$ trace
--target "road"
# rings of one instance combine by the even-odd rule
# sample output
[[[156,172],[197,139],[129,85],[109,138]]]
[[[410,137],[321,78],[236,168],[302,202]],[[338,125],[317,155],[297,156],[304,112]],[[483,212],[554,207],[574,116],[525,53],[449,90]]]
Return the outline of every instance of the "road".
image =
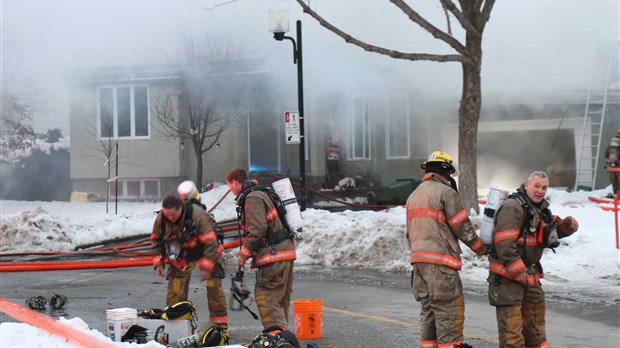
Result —
[[[338,269],[333,270],[304,268],[298,267],[295,271],[293,299],[323,299],[323,337],[312,341],[323,347],[416,347],[419,339],[420,326],[418,317],[420,306],[412,298],[408,274],[388,274],[370,271]],[[55,294],[65,295],[69,301],[65,309],[57,312],[47,309],[44,313],[54,316],[79,317],[92,328],[107,334],[106,308],[130,307],[139,309],[163,308],[166,288],[165,280],[156,277],[151,267],[92,269],[74,271],[0,273],[0,292],[4,298],[22,305],[31,296],[43,296],[49,298]],[[547,302],[547,335],[552,347],[619,347],[620,316],[619,304],[601,299],[584,303],[565,298],[550,298]],[[466,341],[475,347],[498,347],[494,308],[488,305],[485,288],[480,284],[464,284],[466,291],[466,310],[465,329]],[[246,311],[229,311],[231,343],[250,342],[262,328]],[[190,291],[190,298],[196,305],[200,322],[207,318],[206,293],[195,272]],[[252,290],[254,282],[254,272],[248,271],[246,275],[246,286]],[[0,322],[15,321],[2,313]],[[226,289],[231,285],[228,277],[225,281]],[[311,341],[302,341],[303,347]],[[253,303],[250,307],[258,313]]]

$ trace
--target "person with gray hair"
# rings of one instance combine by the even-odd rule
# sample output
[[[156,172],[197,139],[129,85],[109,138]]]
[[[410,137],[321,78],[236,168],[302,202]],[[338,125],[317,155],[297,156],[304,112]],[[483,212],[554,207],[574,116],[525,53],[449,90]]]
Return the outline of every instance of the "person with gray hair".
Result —
[[[500,348],[544,347],[548,346],[545,330],[545,300],[540,280],[543,276],[543,269],[540,262],[545,248],[554,249],[560,245],[559,238],[566,238],[578,230],[578,222],[572,217],[561,218],[551,213],[548,202],[545,198],[549,183],[549,176],[544,171],[533,171],[516,192],[508,196],[494,215],[492,242],[489,254],[488,296],[490,304],[496,307],[496,315]]]

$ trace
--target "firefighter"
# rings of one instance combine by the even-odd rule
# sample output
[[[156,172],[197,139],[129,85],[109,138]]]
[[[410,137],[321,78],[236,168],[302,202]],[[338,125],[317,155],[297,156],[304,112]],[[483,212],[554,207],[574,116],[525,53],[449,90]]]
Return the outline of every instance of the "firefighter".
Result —
[[[461,280],[459,274],[461,263],[459,239],[478,255],[483,255],[487,252],[482,242],[477,235],[466,210],[460,201],[455,180],[451,176],[456,174],[456,165],[449,154],[435,150],[420,167],[426,171],[421,183],[409,197],[406,204],[407,214],[407,237],[411,251],[410,261],[413,266],[411,282],[414,297],[422,306],[420,314],[421,330],[420,347],[438,348],[443,347],[472,347],[464,342],[463,332],[464,316],[464,301]]]
[[[154,256],[153,263],[157,275],[161,277],[165,275],[168,282],[166,300],[166,305],[170,307],[179,302],[187,301],[192,270],[196,267],[200,270],[200,280],[206,282],[208,305],[212,326],[219,328],[218,332],[228,341],[228,320],[225,295],[221,285],[225,274],[223,266],[219,258],[223,250],[213,229],[209,216],[202,205],[196,200],[191,200],[186,203],[177,196],[168,196],[163,200],[161,212],[156,216],[151,237],[152,251]],[[170,264],[166,272],[165,263]]]
[[[496,307],[496,314],[500,347],[505,348],[544,347],[548,346],[545,330],[545,309],[544,294],[539,280],[544,275],[540,261],[544,249],[559,247],[559,239],[569,236],[578,229],[578,222],[572,217],[561,219],[557,216],[552,215],[545,197],[549,182],[547,174],[542,171],[534,171],[528,177],[526,182],[514,193],[508,196],[495,214],[492,236],[492,249],[489,254],[489,263],[490,271],[488,279],[489,287],[488,295],[490,304]]]
[[[608,147],[607,148],[605,153],[607,161],[606,162],[606,166],[612,186],[613,193],[609,194],[608,198],[613,198],[613,194],[620,196],[620,128],[617,135],[612,138]]]
[[[247,238],[240,250],[238,258],[238,266],[242,269],[248,259],[252,258],[252,268],[257,268],[255,291],[255,300],[264,328],[275,326],[284,329],[288,327],[289,311],[293,280],[293,263],[296,258],[295,243],[288,230],[284,226],[275,206],[268,194],[260,190],[256,183],[249,181],[247,172],[242,168],[233,168],[227,173],[226,181],[231,191],[235,196],[241,212],[239,218],[247,234]]]

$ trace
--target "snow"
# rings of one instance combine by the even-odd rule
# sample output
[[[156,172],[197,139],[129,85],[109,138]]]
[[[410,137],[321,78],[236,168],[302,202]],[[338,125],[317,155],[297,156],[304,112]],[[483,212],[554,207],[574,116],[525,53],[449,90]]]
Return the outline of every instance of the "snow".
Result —
[[[0,227],[0,252],[41,251],[72,251],[76,246],[123,237],[150,234],[156,211],[160,209],[161,202],[118,202],[118,214],[114,214],[116,205],[111,201],[107,215],[105,202],[40,202],[0,201],[2,216]],[[573,216],[579,221],[579,231],[562,241],[556,253],[546,249],[542,262],[545,270],[544,286],[576,296],[594,296],[603,301],[618,301],[620,267],[619,252],[615,247],[614,213],[603,209],[587,199],[589,195],[599,197],[611,193],[611,186],[601,190],[590,192],[583,191],[571,192],[549,189],[547,197],[553,213],[562,217]],[[317,209],[307,209],[304,213],[304,240],[298,244],[298,265],[319,265],[323,267],[344,267],[376,269],[388,272],[410,272],[408,245],[405,236],[406,209],[397,207],[379,212],[367,211],[330,212]],[[66,347],[66,343],[26,324],[5,322],[0,325],[0,347],[38,346],[52,347]],[[488,273],[487,258],[477,256],[463,245],[463,268],[461,275],[465,283],[485,284]],[[236,218],[234,197],[229,193],[212,212],[219,222]],[[227,185],[217,184],[214,189],[201,195],[201,201],[211,208],[228,192]],[[88,331],[88,325],[78,318],[68,320],[60,319],[68,324]],[[160,347],[154,341],[143,345],[119,343],[121,347]],[[481,216],[474,216],[471,220],[479,227]],[[89,330],[94,336],[105,337],[100,332]],[[32,337],[24,344],[23,337]]]

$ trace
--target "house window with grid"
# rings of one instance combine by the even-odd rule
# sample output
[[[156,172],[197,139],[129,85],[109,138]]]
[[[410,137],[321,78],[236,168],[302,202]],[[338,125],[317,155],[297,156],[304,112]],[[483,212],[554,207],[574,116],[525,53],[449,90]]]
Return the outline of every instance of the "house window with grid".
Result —
[[[388,101],[387,109],[386,125],[385,129],[386,133],[386,157],[389,159],[404,159],[410,157],[410,133],[409,129],[410,125],[409,119],[409,105],[408,100],[405,96],[401,97],[390,98]]]
[[[101,138],[144,138],[149,136],[149,124],[148,87],[144,85],[130,86],[104,87],[99,89],[99,134]]]
[[[127,199],[150,198],[155,198],[160,197],[160,183],[158,179],[118,179],[118,197]],[[109,183],[109,188],[110,196],[116,196],[116,182],[113,181]]]
[[[368,98],[367,94],[362,96],[357,96],[352,98],[351,113],[351,128],[349,148],[349,159],[354,160],[365,160],[370,159],[370,123]]]

